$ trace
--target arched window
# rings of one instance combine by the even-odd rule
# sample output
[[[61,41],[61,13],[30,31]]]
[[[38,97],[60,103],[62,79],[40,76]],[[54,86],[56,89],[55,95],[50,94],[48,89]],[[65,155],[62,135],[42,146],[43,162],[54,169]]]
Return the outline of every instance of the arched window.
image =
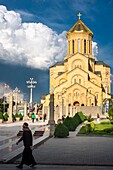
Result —
[[[68,43],[68,51],[70,55],[70,40]]]
[[[77,91],[75,94],[76,98],[80,97],[79,96],[79,93]]]
[[[74,83],[76,83],[76,79],[74,79]]]
[[[91,53],[90,42],[89,40],[89,53]]]
[[[98,94],[96,94],[96,99],[98,99]]]
[[[72,52],[74,55],[74,40],[72,40]]]
[[[89,104],[91,107],[91,99],[89,99]]]
[[[80,52],[80,39],[78,39],[78,52]]]
[[[86,40],[84,40],[84,52],[86,55]]]
[[[81,84],[81,79],[79,79],[79,84]]]

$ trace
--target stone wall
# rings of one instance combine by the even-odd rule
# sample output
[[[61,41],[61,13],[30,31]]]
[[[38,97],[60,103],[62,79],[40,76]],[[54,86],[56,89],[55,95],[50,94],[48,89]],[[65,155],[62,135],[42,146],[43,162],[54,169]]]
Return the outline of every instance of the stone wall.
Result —
[[[97,114],[101,115],[99,116],[103,118],[107,116],[105,115],[103,115],[102,112],[102,107],[100,106],[81,106],[71,107],[71,105],[68,111],[69,114],[66,114],[66,107],[63,107],[63,115],[67,116],[69,115],[71,117],[75,115],[75,113],[82,111],[84,115],[85,114],[87,116],[91,115],[93,118],[97,118]],[[61,118],[60,115],[60,109],[61,111],[60,107],[58,107],[54,109],[54,119],[57,120],[60,118]],[[44,107],[45,114],[46,112],[47,114],[47,118],[49,121],[49,109],[48,107]]]
[[[76,112],[82,111],[86,116],[87,114],[87,116],[91,114],[92,117],[97,117],[97,113],[98,114],[102,117],[103,116],[102,111],[102,107],[100,106],[76,106]]]

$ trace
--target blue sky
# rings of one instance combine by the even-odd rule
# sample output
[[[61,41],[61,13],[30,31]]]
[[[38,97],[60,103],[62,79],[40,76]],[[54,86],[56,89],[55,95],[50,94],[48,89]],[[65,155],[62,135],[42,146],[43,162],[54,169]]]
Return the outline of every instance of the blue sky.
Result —
[[[1,72],[0,81],[0,93],[2,96],[2,89],[3,83],[8,83],[12,91],[16,86],[20,89],[21,93],[24,93],[26,99],[29,100],[29,90],[25,81],[32,77],[38,82],[36,87],[33,91],[33,101],[37,102],[42,94],[47,94],[49,91],[49,66],[53,65],[56,61],[62,61],[65,56],[67,52],[66,32],[77,22],[78,18],[77,15],[80,11],[82,14],[81,20],[93,31],[94,35],[93,39],[94,45],[94,49],[99,49],[94,53],[98,60],[102,60],[111,67],[111,71],[113,72],[112,57],[113,59],[113,23],[112,19],[113,13],[113,0],[100,0],[102,1],[94,0],[25,0],[27,1],[19,0],[0,0],[0,74]]]

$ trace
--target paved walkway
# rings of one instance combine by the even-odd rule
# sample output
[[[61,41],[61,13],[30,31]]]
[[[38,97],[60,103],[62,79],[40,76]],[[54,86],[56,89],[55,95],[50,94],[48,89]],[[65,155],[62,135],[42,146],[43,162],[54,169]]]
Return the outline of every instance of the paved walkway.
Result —
[[[113,170],[113,138],[111,137],[99,137],[89,136],[91,137],[85,136],[76,136],[78,130],[74,132],[70,132],[70,134],[68,138],[50,138],[45,142],[39,146],[35,146],[35,148],[33,152],[35,158],[37,162],[38,163],[34,169],[49,170],[100,170]],[[15,166],[19,163],[20,163],[21,158],[15,160],[13,160],[12,164],[2,164],[0,165],[2,170],[7,170],[9,169],[14,170],[18,169]],[[32,168],[25,166],[24,167],[25,170],[30,169]]]
[[[21,121],[18,122],[10,123],[11,124],[7,123],[0,124],[0,163],[5,162],[6,162],[12,159],[18,155],[22,153],[23,148],[23,144],[21,142],[17,147],[16,142],[20,137],[17,136],[17,134],[22,128],[23,122]],[[38,143],[40,143],[47,138],[48,138],[49,134],[48,132],[48,128],[47,121],[46,122],[40,121],[33,123],[31,121],[27,121],[29,124],[33,134],[37,130],[43,130],[45,131],[44,136],[39,138],[40,137],[34,137],[33,144],[36,145]]]

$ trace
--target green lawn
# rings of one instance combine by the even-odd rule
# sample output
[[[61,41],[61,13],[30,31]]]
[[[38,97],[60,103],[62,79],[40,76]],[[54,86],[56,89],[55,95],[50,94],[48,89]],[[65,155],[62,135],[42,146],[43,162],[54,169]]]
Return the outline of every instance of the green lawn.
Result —
[[[93,134],[97,135],[95,134],[100,135],[108,135],[113,136],[113,124],[112,124],[109,122],[102,122],[99,124],[95,124],[92,122],[91,124],[87,124],[87,123],[83,125],[78,134],[91,134],[89,135]]]

